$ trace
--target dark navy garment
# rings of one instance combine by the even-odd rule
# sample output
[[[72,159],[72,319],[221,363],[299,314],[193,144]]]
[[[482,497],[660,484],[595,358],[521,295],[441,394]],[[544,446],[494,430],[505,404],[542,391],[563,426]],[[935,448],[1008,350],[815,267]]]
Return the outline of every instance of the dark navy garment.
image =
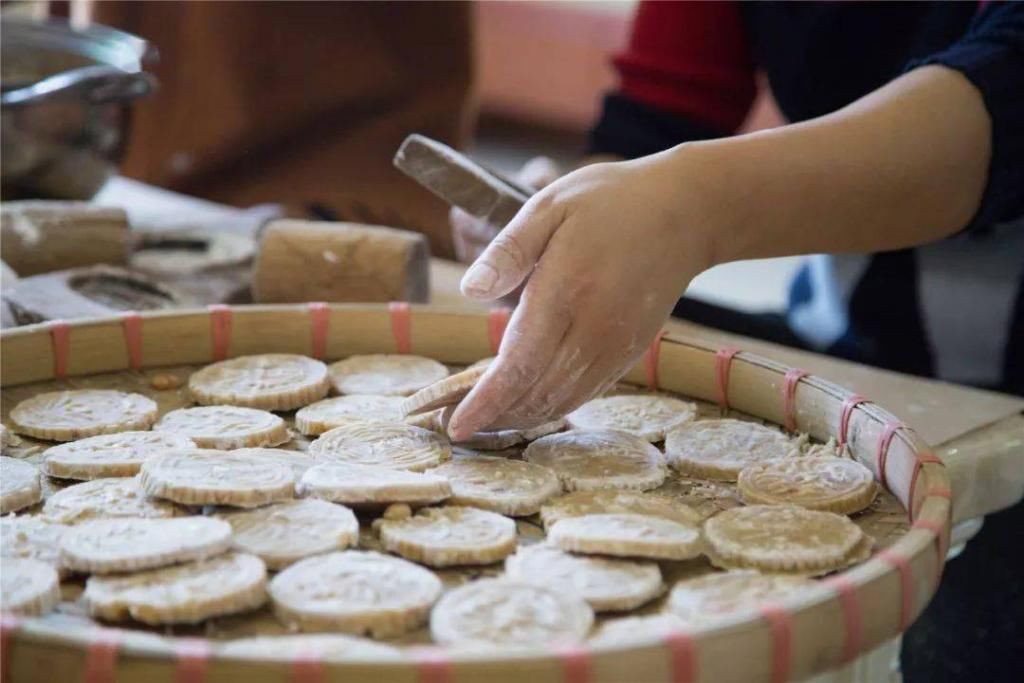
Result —
[[[939,64],[961,71],[980,91],[992,120],[992,157],[986,189],[978,212],[960,235],[921,248],[877,254],[809,257],[792,285],[786,324],[805,347],[890,369],[1024,394],[1024,135],[1024,3],[961,2],[667,3],[641,2],[629,48],[615,59],[623,82],[618,92],[606,96],[602,116],[591,133],[590,152],[636,157],[660,151],[683,142],[732,135],[753,103],[755,72],[765,74],[784,117],[795,122],[834,112],[918,65]]]

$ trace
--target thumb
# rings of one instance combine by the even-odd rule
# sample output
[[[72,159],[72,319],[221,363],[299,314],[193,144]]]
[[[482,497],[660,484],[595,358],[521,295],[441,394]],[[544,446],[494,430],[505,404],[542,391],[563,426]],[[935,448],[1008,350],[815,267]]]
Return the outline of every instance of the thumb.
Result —
[[[552,204],[553,193],[543,191],[530,199],[509,223],[495,237],[462,278],[460,288],[463,294],[471,298],[494,299],[506,295],[520,285],[530,273],[542,254],[551,236],[562,221],[562,212]]]

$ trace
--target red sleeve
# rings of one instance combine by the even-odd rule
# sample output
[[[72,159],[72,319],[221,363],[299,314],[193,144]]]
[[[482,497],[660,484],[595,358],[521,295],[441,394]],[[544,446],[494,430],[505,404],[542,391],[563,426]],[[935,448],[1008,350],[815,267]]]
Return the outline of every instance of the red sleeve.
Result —
[[[644,0],[639,3],[628,48],[614,59],[614,63],[621,77],[621,92],[629,97],[659,109],[672,112],[723,131],[733,132],[741,125],[755,98],[754,66],[737,2],[664,2]]]

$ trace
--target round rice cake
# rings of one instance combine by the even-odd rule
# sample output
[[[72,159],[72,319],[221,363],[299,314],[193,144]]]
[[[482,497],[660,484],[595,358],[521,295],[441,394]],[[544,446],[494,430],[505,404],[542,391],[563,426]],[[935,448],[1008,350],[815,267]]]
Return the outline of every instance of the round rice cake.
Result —
[[[456,458],[434,469],[432,473],[444,477],[450,482],[452,494],[451,503],[475,507],[505,515],[524,516],[535,514],[545,502],[562,491],[558,478],[550,469],[531,463],[499,457],[477,456]]]
[[[17,404],[10,414],[10,419],[15,430],[20,433],[41,439],[55,441],[69,441],[85,437],[127,431],[149,429],[156,419],[158,414],[157,403],[142,394],[103,389],[78,389],[41,393]]]
[[[668,431],[695,418],[697,413],[697,405],[673,397],[651,394],[623,394],[594,399],[584,404],[568,415],[567,420],[572,429],[611,429],[626,432],[651,442],[663,441]]]
[[[325,399],[306,406],[298,411],[295,416],[295,426],[301,433],[311,436],[319,435],[329,430],[346,424],[353,419],[371,421],[395,422],[402,419],[400,409],[403,399],[396,396],[357,395],[353,394]]]
[[[189,437],[198,447],[229,450],[247,447],[263,447],[276,446],[287,442],[290,437],[284,420],[270,412],[253,408],[234,406],[202,406],[173,410],[164,415],[152,428],[157,431],[177,433]]]
[[[853,459],[826,456],[803,456],[805,457],[780,459],[745,467],[738,477],[738,491],[745,503],[752,504],[795,504],[808,509],[826,511],[849,515],[860,511],[871,505],[877,494],[877,485],[871,470]]]
[[[859,560],[865,545],[871,541],[857,525],[844,516],[829,512],[813,511],[794,505],[753,505],[726,510],[708,519],[704,526],[704,536],[709,547],[708,555],[714,565],[727,569],[748,568],[766,572],[792,573],[813,575],[827,573]]]
[[[328,462],[317,465],[306,472],[300,481],[297,490],[300,495],[356,506],[379,506],[393,503],[426,504],[439,502],[450,497],[452,490],[449,480],[435,472],[412,472],[384,467],[340,462]]]
[[[220,644],[217,649],[218,656],[230,658],[268,660],[267,659],[290,660],[313,658],[319,661],[331,662],[398,657],[402,653],[398,649],[390,645],[363,638],[339,634],[295,634],[289,635],[259,636],[235,639]]]
[[[678,582],[671,591],[667,603],[667,611],[691,627],[706,624],[745,613],[754,612],[765,602],[778,600],[794,593],[812,590],[819,585],[806,577],[765,574],[750,570],[735,570],[724,572],[718,572]]]
[[[152,569],[211,557],[227,551],[231,544],[232,528],[226,522],[208,517],[195,516],[166,519],[104,519],[88,521],[71,528],[61,538],[60,551],[62,564],[72,570],[85,573],[104,574]]]
[[[143,462],[154,455],[168,450],[194,448],[195,444],[189,437],[179,434],[148,431],[130,431],[96,436],[54,446],[46,450],[43,455],[42,470],[46,475],[64,479],[87,480],[110,477],[131,477],[137,474]]]
[[[33,559],[5,557],[0,575],[0,610],[7,613],[29,616],[41,616],[50,612],[57,606],[61,598],[58,574],[51,565]]]
[[[278,570],[309,556],[344,549],[355,544],[359,534],[359,523],[352,511],[345,507],[321,500],[305,499],[284,502],[244,511],[218,512],[215,517],[228,523],[233,531],[231,542],[234,549],[260,557],[270,569]]]
[[[356,355],[331,364],[328,369],[330,381],[336,391],[340,394],[360,394],[402,396],[411,394],[448,376],[448,369],[442,364],[432,359],[414,355],[378,354]]]
[[[698,556],[703,550],[699,527],[658,517],[626,513],[604,513],[578,516],[560,520],[550,527],[548,537],[551,542],[566,551],[587,554],[597,554],[624,557],[638,557],[665,560],[685,560]]]
[[[4,558],[3,563],[5,568],[7,558],[26,558],[40,561],[54,568],[62,576],[67,574],[66,568],[62,565],[60,557],[60,545],[62,537],[71,527],[60,523],[52,522],[41,516],[35,515],[10,515],[0,518],[0,554]]]
[[[424,623],[442,588],[441,580],[431,572],[408,561],[376,552],[351,550],[320,555],[297,562],[276,575],[271,582],[269,588],[274,613],[285,626],[305,631],[337,631],[356,635],[369,634],[378,638],[396,636],[416,628]]]
[[[549,468],[556,473],[565,491],[608,489],[650,490],[659,487],[666,478],[666,467],[662,453],[647,441],[631,434],[610,430],[572,430],[542,437],[529,445],[523,454],[526,461]]]
[[[196,402],[205,405],[224,404],[270,410],[291,410],[308,404],[327,396],[329,384],[326,365],[320,361],[297,354],[273,353],[237,357],[211,364],[192,374],[189,380],[189,391]]]
[[[594,621],[593,610],[580,596],[550,587],[502,578],[475,580],[448,592],[440,599],[431,614],[430,628],[433,639],[443,645],[486,648],[505,647],[546,647],[578,643],[586,637]]]
[[[596,633],[590,638],[589,642],[598,645],[619,645],[626,642],[643,641],[650,642],[673,634],[690,631],[690,625],[683,619],[671,613],[656,613],[646,615],[625,617],[606,621],[602,623]]]
[[[274,462],[269,458],[238,451],[227,452],[209,449],[194,449],[167,452],[144,462],[139,476],[141,484],[149,495],[187,505],[226,505],[249,508],[293,498],[296,480],[292,467],[283,462]]]
[[[73,485],[56,492],[45,501],[42,512],[47,519],[66,524],[74,524],[88,519],[133,517],[144,518],[168,518],[182,515],[186,512],[174,503],[149,497],[137,477],[97,479]]]
[[[670,431],[665,440],[665,451],[669,464],[680,473],[688,476],[721,481],[736,481],[741,470],[750,465],[798,454],[799,448],[790,438],[778,430],[751,422],[731,419],[702,420],[681,425]]]
[[[597,489],[599,490],[576,491],[548,501],[539,511],[544,528],[550,528],[553,524],[562,519],[590,514],[609,513],[630,513],[664,518],[688,525],[699,525],[703,519],[699,512],[685,504],[667,496],[658,493]]]
[[[412,416],[457,404],[469,393],[486,371],[486,366],[465,370],[450,376],[445,377],[419,390],[404,400],[401,409],[404,417]]]
[[[316,458],[306,452],[280,448],[267,448],[256,447],[235,449],[228,452],[242,456],[256,458],[263,458],[272,463],[285,464],[291,468],[297,481],[301,478],[306,471],[317,464]]]
[[[321,460],[387,467],[418,472],[437,466],[451,457],[451,446],[443,436],[431,431],[396,421],[388,423],[362,420],[354,421],[326,432],[310,445],[309,452]]]
[[[434,567],[489,564],[500,561],[516,550],[517,528],[513,520],[495,513],[470,507],[447,506],[438,508],[425,508],[412,517],[400,520],[381,520],[379,527],[380,541],[385,549],[419,563]]]
[[[39,503],[42,499],[42,491],[39,471],[36,466],[26,461],[10,457],[0,456],[0,514],[5,514],[26,508]]]
[[[557,591],[582,596],[595,612],[631,610],[648,602],[661,594],[663,587],[660,569],[656,563],[572,555],[552,545],[542,543],[518,549],[505,563],[506,575],[515,580],[547,586]]]
[[[266,570],[262,561],[253,555],[229,552],[204,560],[125,575],[93,576],[87,580],[82,600],[92,617],[113,621],[131,619],[151,625],[185,623],[197,623],[213,617],[250,611],[266,603]]]
[[[14,445],[14,434],[4,425],[0,423],[0,453],[6,453],[8,447]]]

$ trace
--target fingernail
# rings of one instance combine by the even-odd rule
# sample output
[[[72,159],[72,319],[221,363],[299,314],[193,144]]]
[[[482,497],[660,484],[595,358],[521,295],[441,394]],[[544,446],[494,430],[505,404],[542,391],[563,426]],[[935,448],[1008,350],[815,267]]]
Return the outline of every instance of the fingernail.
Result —
[[[484,262],[477,262],[467,271],[461,281],[460,286],[461,291],[465,294],[478,295],[486,295],[491,291],[497,280],[498,274],[496,269],[488,263]]]

